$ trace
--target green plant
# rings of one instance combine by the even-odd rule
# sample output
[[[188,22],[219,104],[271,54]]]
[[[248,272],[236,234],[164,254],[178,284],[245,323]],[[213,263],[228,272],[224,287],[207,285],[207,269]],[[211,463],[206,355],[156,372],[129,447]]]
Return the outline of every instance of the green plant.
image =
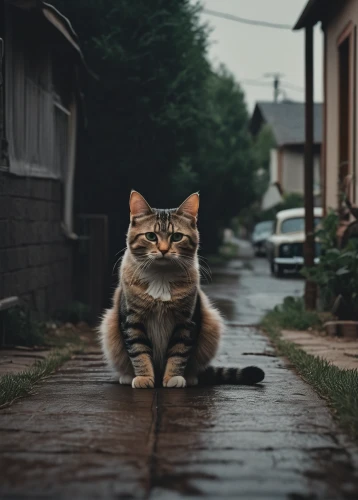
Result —
[[[239,245],[231,242],[227,242],[225,243],[219,247],[219,255],[229,260],[233,258],[238,257],[239,253]]]
[[[326,217],[324,217],[320,226],[314,235],[319,238],[323,251],[327,251],[331,249],[336,249],[338,245],[337,237],[337,233],[339,225],[339,218],[338,214],[334,211],[330,210]]]
[[[45,328],[44,324],[33,319],[29,310],[23,306],[17,306],[4,312],[3,325],[5,335],[4,336],[5,345],[18,345],[25,346],[42,345],[45,341],[44,334],[45,336]]]
[[[283,304],[277,306],[267,314],[265,321],[275,324],[281,328],[300,330],[306,330],[311,327],[321,328],[322,322],[317,312],[305,310],[303,298],[285,297]]]
[[[8,406],[18,399],[32,393],[35,384],[49,375],[61,366],[62,364],[70,359],[72,353],[74,353],[74,349],[65,349],[52,352],[45,360],[37,361],[29,368],[17,374],[8,374],[0,377],[0,409]]]
[[[356,241],[350,241],[348,245],[342,249],[337,249],[337,232],[339,220],[337,214],[330,212],[322,223],[322,227],[317,231],[316,235],[320,240],[322,251],[319,263],[315,266],[311,268],[304,268],[301,273],[308,279],[314,282],[319,286],[320,298],[324,310],[334,310],[340,319],[353,320],[358,320],[358,245]]]

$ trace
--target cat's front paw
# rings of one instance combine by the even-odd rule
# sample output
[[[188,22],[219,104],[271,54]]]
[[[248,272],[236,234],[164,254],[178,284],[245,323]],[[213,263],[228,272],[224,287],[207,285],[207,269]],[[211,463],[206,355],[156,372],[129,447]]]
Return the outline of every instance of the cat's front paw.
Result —
[[[142,388],[140,389],[149,388],[154,388],[154,378],[152,377],[138,376],[132,380],[132,388]]]
[[[128,375],[123,375],[119,377],[119,383],[122,385],[132,385],[133,377],[134,376]]]
[[[164,387],[173,388],[181,388],[186,387],[186,381],[184,377],[180,376],[174,376],[172,377],[164,377],[163,381],[163,385]]]

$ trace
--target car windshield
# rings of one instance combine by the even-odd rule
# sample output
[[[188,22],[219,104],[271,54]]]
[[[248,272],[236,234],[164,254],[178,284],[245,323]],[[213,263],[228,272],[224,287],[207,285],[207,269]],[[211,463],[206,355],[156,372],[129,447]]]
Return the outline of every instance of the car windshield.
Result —
[[[281,225],[281,233],[283,233],[304,232],[305,228],[305,222],[304,217],[294,217],[296,218],[292,218],[284,220]],[[319,217],[315,217],[314,222],[315,227],[321,222],[321,218]]]
[[[254,234],[259,234],[265,232],[272,232],[273,226],[273,221],[264,221],[257,224],[254,229]]]

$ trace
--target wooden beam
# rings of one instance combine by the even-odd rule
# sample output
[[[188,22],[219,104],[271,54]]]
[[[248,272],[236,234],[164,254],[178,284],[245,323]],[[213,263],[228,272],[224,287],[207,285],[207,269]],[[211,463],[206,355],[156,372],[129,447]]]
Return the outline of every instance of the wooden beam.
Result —
[[[314,266],[315,249],[314,226],[314,194],[313,190],[314,180],[314,152],[313,148],[314,140],[314,112],[313,89],[314,76],[313,55],[313,27],[309,26],[305,28],[305,129],[305,155],[304,178],[305,214],[305,231],[306,237],[304,251],[305,266],[310,267]],[[316,305],[316,285],[312,282],[306,279],[305,290],[305,305],[307,309],[314,309]]]

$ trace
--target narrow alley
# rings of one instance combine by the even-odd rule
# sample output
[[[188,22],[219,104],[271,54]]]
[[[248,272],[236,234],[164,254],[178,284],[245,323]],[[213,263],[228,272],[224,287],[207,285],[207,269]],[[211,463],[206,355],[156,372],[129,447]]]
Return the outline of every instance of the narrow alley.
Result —
[[[94,348],[65,364],[60,371],[38,386],[34,395],[0,412],[0,498],[151,498],[155,499],[200,498],[326,499],[358,498],[357,449],[348,443],[338,430],[326,405],[287,365],[284,360],[277,358],[267,339],[254,324],[265,311],[288,294],[302,293],[303,281],[299,278],[271,279],[264,259],[235,264],[227,269],[214,270],[213,283],[206,286],[206,290],[222,310],[227,320],[227,332],[216,363],[225,366],[257,364],[266,371],[265,382],[255,387],[224,386],[203,388],[140,390],[119,386],[102,361],[99,349]]]

